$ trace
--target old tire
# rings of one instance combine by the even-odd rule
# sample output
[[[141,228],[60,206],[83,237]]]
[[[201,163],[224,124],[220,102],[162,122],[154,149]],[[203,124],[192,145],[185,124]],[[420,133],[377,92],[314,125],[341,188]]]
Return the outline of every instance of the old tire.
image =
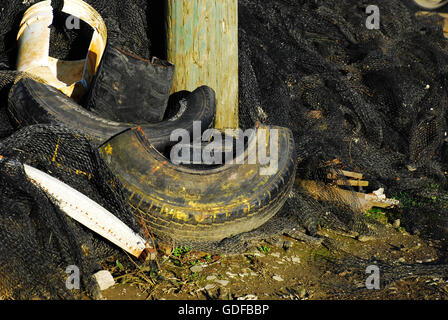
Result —
[[[236,165],[230,164],[203,170],[194,169],[183,166],[174,165],[153,147],[142,129],[137,128],[121,133],[100,147],[100,153],[112,171],[122,183],[130,205],[137,216],[156,234],[163,238],[184,243],[218,241],[228,237],[255,229],[263,224],[278,212],[286,200],[294,182],[295,172],[295,164],[294,139],[291,131],[285,128],[273,127],[278,130],[278,148],[279,152],[278,169],[274,175],[260,176],[260,164],[247,164],[248,151],[256,143],[256,139],[249,139],[248,145],[244,152],[245,164]]]
[[[448,0],[412,0],[415,5],[421,8],[428,10],[436,10],[448,4]]]
[[[97,147],[112,137],[127,129],[138,126],[132,123],[116,122],[105,119],[87,110],[54,88],[29,78],[22,78],[11,89],[8,108],[11,115],[20,126],[42,123],[54,124],[56,123],[65,125],[82,133]],[[170,145],[170,135],[173,130],[182,128],[192,132],[193,128],[193,121],[201,121],[202,128],[207,128],[212,124],[216,110],[215,94],[211,88],[203,86],[188,94],[185,99],[186,109],[168,121],[146,124],[142,126],[146,133],[149,140],[153,146],[161,150]]]
[[[106,48],[91,87],[87,100],[87,108],[108,119],[118,122],[143,123],[152,123],[162,121],[166,110],[174,75],[174,66],[168,62],[154,57],[151,61],[135,56],[109,44]]]

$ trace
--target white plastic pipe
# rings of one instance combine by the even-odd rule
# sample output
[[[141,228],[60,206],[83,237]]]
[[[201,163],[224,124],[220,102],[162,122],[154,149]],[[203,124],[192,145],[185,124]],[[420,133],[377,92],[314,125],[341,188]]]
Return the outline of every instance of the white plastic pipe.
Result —
[[[48,57],[49,59],[50,37],[50,31],[49,27],[52,23],[53,19],[53,11],[49,0],[38,3],[25,12],[18,35],[19,45],[18,51],[17,70],[20,71],[27,71],[37,67],[44,67],[49,65]]]
[[[149,242],[144,239],[132,230],[120,220],[100,205],[66,184],[39,170],[28,165],[24,165],[24,169],[26,174],[32,183],[45,191],[53,202],[56,205],[69,216],[80,223],[118,246],[134,256],[138,258],[147,249],[151,248]]]
[[[82,97],[98,68],[106,46],[107,38],[107,29],[103,20],[97,11],[83,1],[79,0],[65,0],[62,11],[86,22],[93,28],[93,34],[89,48],[85,59],[76,61],[62,61],[49,56],[50,42],[50,27],[53,21],[53,9],[51,5],[51,0],[46,0],[38,3],[30,7],[24,14],[17,37],[18,43],[18,49],[17,70],[28,73],[35,76],[42,81],[58,89],[70,97],[77,99]]]

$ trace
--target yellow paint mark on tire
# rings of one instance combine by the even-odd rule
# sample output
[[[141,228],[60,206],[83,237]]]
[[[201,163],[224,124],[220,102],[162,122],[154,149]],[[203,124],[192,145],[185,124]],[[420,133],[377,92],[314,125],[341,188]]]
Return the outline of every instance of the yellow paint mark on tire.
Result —
[[[112,155],[113,149],[111,145],[109,144],[107,144],[107,145],[104,149],[107,155]]]

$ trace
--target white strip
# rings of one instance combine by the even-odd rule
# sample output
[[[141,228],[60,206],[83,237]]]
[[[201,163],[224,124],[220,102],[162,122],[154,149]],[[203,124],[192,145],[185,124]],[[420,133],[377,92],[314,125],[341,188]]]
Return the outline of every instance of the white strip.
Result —
[[[50,26],[53,20],[53,11],[50,1],[43,1],[33,6],[25,12],[24,16],[21,22],[20,29],[17,37],[19,49],[18,51],[17,70],[26,72],[34,68],[48,66],[48,59],[50,44]]]
[[[58,207],[69,216],[83,225],[102,236],[126,251],[138,258],[145,249],[149,247],[147,241],[141,237],[111,213],[104,208],[81,193],[64,183],[41,171],[28,165],[24,165],[24,169],[31,182],[46,191]]]

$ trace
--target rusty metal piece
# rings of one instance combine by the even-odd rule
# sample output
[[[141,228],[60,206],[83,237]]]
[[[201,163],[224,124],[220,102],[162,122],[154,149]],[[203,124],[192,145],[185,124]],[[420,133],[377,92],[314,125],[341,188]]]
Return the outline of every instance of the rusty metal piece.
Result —
[[[73,99],[78,100],[84,95],[98,68],[106,46],[107,38],[107,30],[104,22],[98,12],[85,2],[80,0],[65,0],[62,12],[66,13],[84,21],[93,28],[93,33],[90,45],[85,59],[74,61],[63,61],[49,56],[50,42],[50,26],[53,21],[53,9],[51,5],[51,0],[42,1],[30,7],[24,14],[17,37],[19,47],[17,63],[17,70],[31,74],[45,83],[54,87]]]

